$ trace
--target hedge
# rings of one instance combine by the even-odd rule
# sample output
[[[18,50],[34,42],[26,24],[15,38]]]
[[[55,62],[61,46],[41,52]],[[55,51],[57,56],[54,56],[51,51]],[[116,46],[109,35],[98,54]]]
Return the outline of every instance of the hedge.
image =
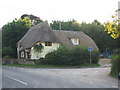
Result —
[[[120,71],[120,65],[119,67],[120,63],[120,49],[116,49],[118,50],[115,50],[113,55],[112,56],[112,60],[111,61],[112,65],[110,74],[115,77],[118,77],[118,75]]]
[[[89,51],[85,48],[77,47],[72,48],[68,48],[64,46],[61,46],[60,48],[52,52],[48,53],[45,57],[44,61],[42,63],[46,64],[57,65],[71,65],[75,66],[76,65],[80,65],[85,63],[89,63],[90,55]],[[96,51],[92,51],[91,53],[92,57],[91,55],[92,63],[93,63],[97,64],[99,59],[98,56],[99,58],[99,53]]]

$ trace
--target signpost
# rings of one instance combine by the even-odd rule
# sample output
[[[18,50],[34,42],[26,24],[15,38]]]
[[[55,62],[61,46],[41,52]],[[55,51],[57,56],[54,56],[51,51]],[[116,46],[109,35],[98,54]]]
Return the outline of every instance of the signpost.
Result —
[[[90,63],[92,63],[91,57],[91,53],[93,50],[93,48],[91,47],[89,47],[88,50],[90,53]]]

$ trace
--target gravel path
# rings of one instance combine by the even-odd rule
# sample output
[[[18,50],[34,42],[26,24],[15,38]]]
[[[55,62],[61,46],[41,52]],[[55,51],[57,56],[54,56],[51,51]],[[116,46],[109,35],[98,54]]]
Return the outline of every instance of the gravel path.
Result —
[[[111,67],[111,62],[110,64],[111,60],[112,59],[101,58],[103,59],[100,59],[98,63],[99,63],[101,67]]]

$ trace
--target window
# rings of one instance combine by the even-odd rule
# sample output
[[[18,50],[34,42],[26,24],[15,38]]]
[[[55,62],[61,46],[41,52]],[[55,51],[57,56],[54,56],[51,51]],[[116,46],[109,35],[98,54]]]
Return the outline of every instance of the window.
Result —
[[[52,46],[52,42],[45,42],[45,46]]]
[[[77,38],[72,38],[71,40],[74,46],[75,45],[79,45],[79,39]]]
[[[22,51],[20,56],[22,57],[20,58],[24,58],[25,57],[25,53],[26,52]]]
[[[74,44],[77,44],[78,43],[78,39],[76,38],[74,38]]]

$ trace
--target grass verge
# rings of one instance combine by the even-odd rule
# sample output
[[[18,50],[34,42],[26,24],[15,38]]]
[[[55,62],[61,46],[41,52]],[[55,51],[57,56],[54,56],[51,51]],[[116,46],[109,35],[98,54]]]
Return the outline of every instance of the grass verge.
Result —
[[[99,67],[101,65],[97,64],[89,63],[84,63],[86,64],[82,64],[82,66],[94,67]]]
[[[40,68],[40,67],[43,68],[41,67],[46,68],[73,68],[78,67],[76,68],[85,67],[97,67],[101,65],[97,64],[93,64],[87,63],[79,66],[75,66],[65,65],[60,66],[56,65],[33,65],[19,64],[3,64],[6,66],[10,66],[23,67],[27,67]]]
[[[118,74],[114,73],[110,73],[111,77],[119,79],[118,78]]]
[[[27,67],[40,68],[40,67],[43,68],[41,67],[46,68],[59,68],[70,67],[72,66],[63,66],[51,65],[32,65],[20,64],[3,64],[6,66],[10,66],[23,67]]]

